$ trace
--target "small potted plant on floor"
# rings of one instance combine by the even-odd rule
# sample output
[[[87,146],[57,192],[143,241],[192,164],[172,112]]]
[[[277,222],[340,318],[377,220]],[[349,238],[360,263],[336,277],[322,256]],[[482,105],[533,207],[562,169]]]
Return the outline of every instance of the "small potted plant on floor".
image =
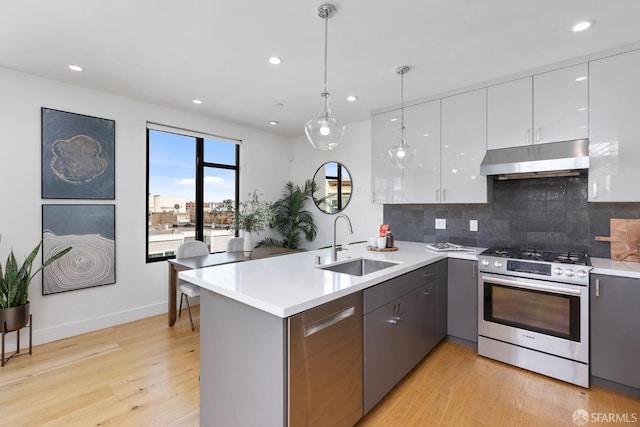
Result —
[[[246,201],[241,203],[238,210],[237,225],[239,229],[244,230],[244,237],[243,249],[245,256],[249,256],[254,248],[253,241],[253,233],[258,233],[264,230],[270,219],[270,203],[260,200],[260,195],[257,190],[254,190]]]
[[[4,267],[0,264],[0,328],[6,327],[5,332],[10,332],[23,328],[27,323],[29,319],[29,312],[28,289],[32,279],[45,267],[49,265],[69,252],[73,248],[69,247],[54,254],[45,261],[42,266],[32,273],[32,264],[36,257],[43,242],[40,242],[31,252],[20,267],[12,250],[11,250]]]

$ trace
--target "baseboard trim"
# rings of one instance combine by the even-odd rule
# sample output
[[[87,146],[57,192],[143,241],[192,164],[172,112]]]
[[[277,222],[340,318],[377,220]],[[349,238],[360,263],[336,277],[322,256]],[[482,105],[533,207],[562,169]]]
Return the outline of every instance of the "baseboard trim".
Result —
[[[36,327],[33,331],[33,345],[38,345],[110,327],[161,314],[167,312],[167,306],[166,302],[154,304],[99,316],[75,322],[71,322],[59,325],[49,328],[39,328],[37,313],[34,314],[34,324]],[[20,345],[28,345],[23,338]],[[8,345],[10,339],[16,339],[13,337],[8,337]],[[15,341],[10,345],[15,347]]]

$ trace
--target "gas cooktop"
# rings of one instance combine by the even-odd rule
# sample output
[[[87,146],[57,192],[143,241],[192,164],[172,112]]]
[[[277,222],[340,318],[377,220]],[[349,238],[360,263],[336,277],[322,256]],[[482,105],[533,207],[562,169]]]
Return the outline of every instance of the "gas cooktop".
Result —
[[[525,248],[506,248],[494,247],[484,251],[478,256],[479,264],[479,270],[484,272],[539,279],[588,286],[591,267],[590,259],[586,252],[570,251],[550,251]]]
[[[482,252],[481,255],[503,258],[508,258],[520,260],[528,260],[552,263],[567,264],[586,266],[591,266],[590,259],[586,252],[570,251],[550,251],[528,248],[515,248],[493,247]]]

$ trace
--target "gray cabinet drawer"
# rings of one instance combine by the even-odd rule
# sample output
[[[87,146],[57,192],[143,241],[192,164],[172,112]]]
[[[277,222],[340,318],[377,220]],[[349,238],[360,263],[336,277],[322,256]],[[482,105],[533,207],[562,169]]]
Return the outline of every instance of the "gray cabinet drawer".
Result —
[[[364,295],[364,313],[366,314],[376,310],[384,305],[409,293],[425,284],[435,282],[437,278],[435,263],[413,271],[387,281],[372,287],[365,290]]]

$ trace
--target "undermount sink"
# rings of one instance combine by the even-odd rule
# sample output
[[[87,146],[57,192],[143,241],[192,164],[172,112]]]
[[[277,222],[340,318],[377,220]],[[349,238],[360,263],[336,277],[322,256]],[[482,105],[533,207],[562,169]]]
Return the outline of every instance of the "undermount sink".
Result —
[[[354,258],[354,259],[344,262],[317,267],[320,269],[357,276],[361,276],[394,266],[399,264],[392,262],[375,260],[366,258]]]

